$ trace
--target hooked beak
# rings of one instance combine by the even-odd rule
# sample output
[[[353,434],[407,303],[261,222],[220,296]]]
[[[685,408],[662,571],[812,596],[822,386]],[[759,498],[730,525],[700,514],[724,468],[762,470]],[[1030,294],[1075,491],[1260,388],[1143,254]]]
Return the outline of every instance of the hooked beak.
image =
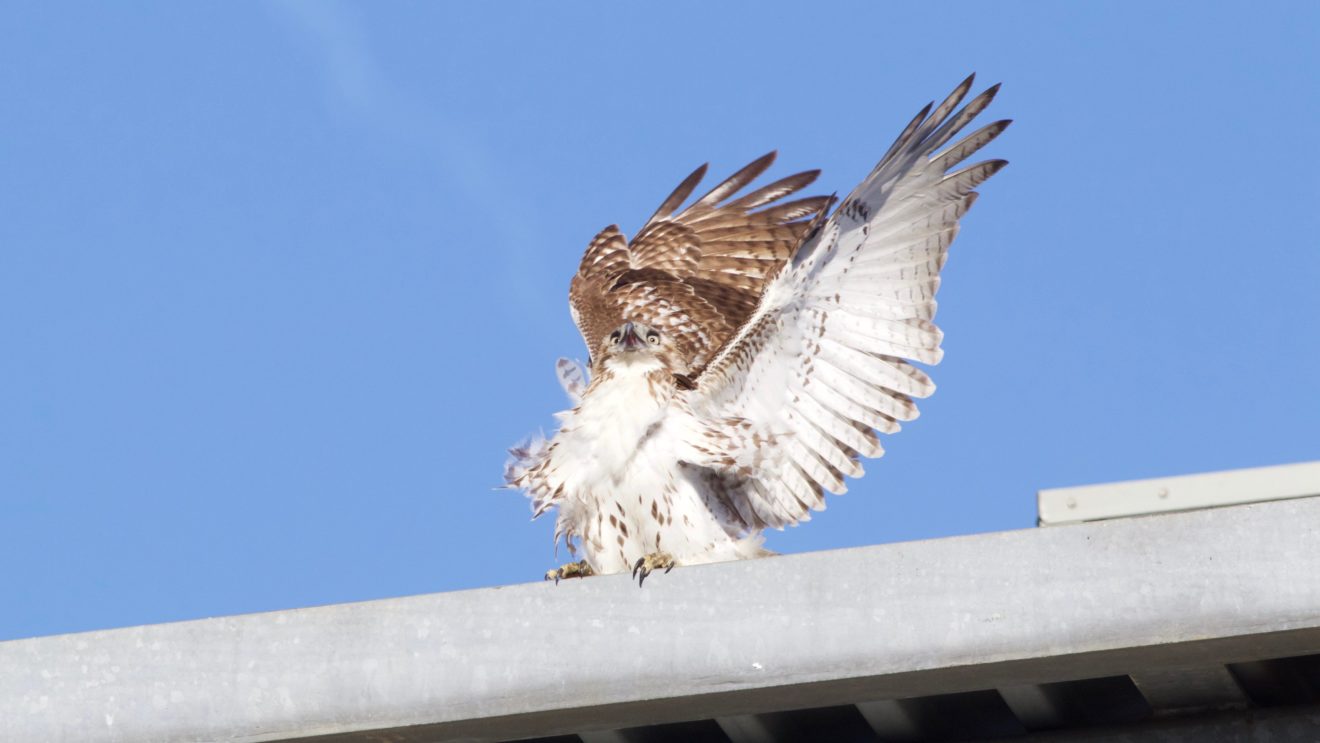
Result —
[[[620,344],[623,349],[629,351],[633,351],[645,346],[644,342],[636,332],[633,322],[626,322],[622,328],[623,335],[620,340]]]

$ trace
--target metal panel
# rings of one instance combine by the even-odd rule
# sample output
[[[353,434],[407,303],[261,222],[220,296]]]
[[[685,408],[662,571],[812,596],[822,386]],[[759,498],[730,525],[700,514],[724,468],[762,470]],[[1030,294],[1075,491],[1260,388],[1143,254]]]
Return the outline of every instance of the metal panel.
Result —
[[[1038,519],[1041,526],[1049,526],[1132,516],[1171,512],[1320,495],[1320,462],[1305,463],[1182,476],[1043,490],[1038,492]]]
[[[857,708],[874,732],[884,740],[899,743],[922,740],[924,736],[919,710],[916,703],[908,700],[894,699],[857,703]]]
[[[1214,665],[1199,668],[1141,672],[1132,674],[1132,680],[1156,713],[1178,712],[1185,713],[1190,710],[1203,710],[1246,707],[1249,703],[1248,698],[1227,668],[1221,665]]]
[[[1033,730],[1126,722],[1142,719],[1151,716],[1151,708],[1128,676],[1123,675],[1023,686],[1000,687],[1000,695],[1028,729]]]
[[[784,730],[782,725],[770,715],[738,715],[716,718],[716,722],[732,743],[776,743],[793,740],[789,732]]]
[[[1230,664],[1229,670],[1254,704],[1265,706],[1306,704],[1320,702],[1320,656],[1310,656],[1257,660]]]
[[[0,740],[155,741],[431,741],[462,737],[478,741],[524,738],[972,691],[1320,653],[1320,499],[1301,499],[1165,516],[992,534],[677,569],[640,589],[625,576],[506,587],[0,643]],[[977,701],[984,696],[966,696],[966,709],[993,724],[1004,716]]]
[[[1065,701],[1053,685],[1030,684],[1009,686],[1000,688],[999,692],[1004,701],[1027,729],[1036,730],[1064,726],[1069,720]]]
[[[841,705],[807,709],[796,709],[757,716],[770,722],[769,729],[773,730],[780,740],[796,743],[800,741],[848,741],[856,743],[871,743],[879,740],[854,705]]]
[[[1023,734],[1027,730],[998,693],[991,689],[959,693],[937,695],[901,700],[916,721],[921,734],[917,740],[963,740],[997,738]]]
[[[1320,709],[1314,707],[1292,708],[1169,718],[1132,725],[1103,727],[1087,730],[1071,730],[1033,735],[1018,739],[1021,743],[1301,743],[1315,742],[1320,725]]]

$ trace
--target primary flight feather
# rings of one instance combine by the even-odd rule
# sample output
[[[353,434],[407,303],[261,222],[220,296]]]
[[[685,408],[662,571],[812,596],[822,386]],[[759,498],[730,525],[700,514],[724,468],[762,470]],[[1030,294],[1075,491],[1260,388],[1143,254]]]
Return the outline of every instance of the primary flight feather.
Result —
[[[797,523],[824,506],[823,492],[842,493],[846,477],[862,477],[861,459],[883,453],[876,432],[893,433],[918,414],[913,400],[933,393],[930,377],[910,363],[938,364],[942,334],[934,322],[939,274],[961,218],[978,196],[974,189],[1007,163],[998,159],[957,167],[1010,124],[997,120],[951,143],[996,95],[995,85],[958,108],[973,84],[970,76],[939,105],[922,108],[863,182],[831,212],[831,197],[790,198],[814,181],[819,171],[799,173],[740,195],[773,162],[774,153],[759,158],[682,209],[706,173],[703,165],[681,183],[630,242],[613,224],[591,240],[570,287],[570,310],[588,348],[590,374],[562,359],[556,369],[575,407],[558,415],[561,427],[549,441],[537,439],[512,450],[505,481],[529,494],[536,515],[558,509],[556,536],[585,558],[546,574],[559,578],[633,570],[642,577],[661,568],[761,556],[761,530]]]

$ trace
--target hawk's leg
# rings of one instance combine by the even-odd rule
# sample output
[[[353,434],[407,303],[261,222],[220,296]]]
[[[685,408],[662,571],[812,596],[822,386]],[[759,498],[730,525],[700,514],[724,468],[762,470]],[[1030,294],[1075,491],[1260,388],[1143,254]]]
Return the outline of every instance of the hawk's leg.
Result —
[[[638,578],[640,587],[646,577],[656,570],[664,569],[666,574],[677,564],[673,557],[667,553],[657,552],[646,555],[635,563],[632,574],[634,578]]]
[[[556,569],[545,572],[544,580],[553,580],[557,584],[561,579],[572,578],[580,578],[595,575],[594,571],[586,560],[566,564]]]

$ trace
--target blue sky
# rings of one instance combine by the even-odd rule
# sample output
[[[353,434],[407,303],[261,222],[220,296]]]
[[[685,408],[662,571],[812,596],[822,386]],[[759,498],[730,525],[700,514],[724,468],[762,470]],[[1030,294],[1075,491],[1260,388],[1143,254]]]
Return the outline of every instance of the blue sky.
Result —
[[[989,115],[1017,121],[988,152],[1013,164],[986,185],[953,250],[940,296],[946,355],[920,419],[886,442],[888,454],[806,526],[770,535],[769,546],[790,553],[1032,526],[1036,489],[1320,458],[1320,137],[1320,5],[1172,4],[945,4],[501,3],[16,3],[0,17],[0,438],[0,639],[537,580],[553,564],[550,518],[531,523],[525,499],[498,486],[505,448],[565,406],[552,371],[556,356],[584,356],[566,307],[567,282],[589,237],[609,222],[633,232],[684,175],[705,160],[722,176],[771,148],[782,151],[775,175],[823,167],[817,190],[847,192],[916,110],[976,70],[981,85],[1005,83]]]

